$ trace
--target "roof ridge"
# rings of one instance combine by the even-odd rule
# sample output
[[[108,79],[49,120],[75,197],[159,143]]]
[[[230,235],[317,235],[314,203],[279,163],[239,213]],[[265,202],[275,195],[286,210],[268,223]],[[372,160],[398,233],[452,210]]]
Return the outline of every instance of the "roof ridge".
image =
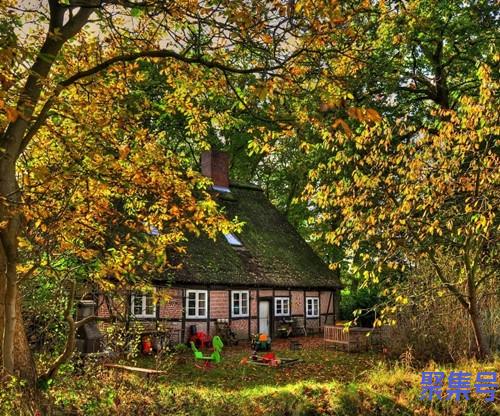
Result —
[[[230,187],[233,187],[243,189],[258,191],[263,192],[263,189],[259,186],[255,184],[251,183],[242,183],[230,181]]]

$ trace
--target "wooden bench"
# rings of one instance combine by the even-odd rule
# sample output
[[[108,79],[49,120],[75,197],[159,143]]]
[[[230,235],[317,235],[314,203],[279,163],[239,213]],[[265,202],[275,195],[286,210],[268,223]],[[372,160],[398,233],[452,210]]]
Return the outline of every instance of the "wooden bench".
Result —
[[[167,371],[145,368],[129,366],[114,364],[109,364],[107,363],[103,365],[107,368],[115,369],[135,373],[144,376],[149,379],[154,376],[164,375],[168,373]]]

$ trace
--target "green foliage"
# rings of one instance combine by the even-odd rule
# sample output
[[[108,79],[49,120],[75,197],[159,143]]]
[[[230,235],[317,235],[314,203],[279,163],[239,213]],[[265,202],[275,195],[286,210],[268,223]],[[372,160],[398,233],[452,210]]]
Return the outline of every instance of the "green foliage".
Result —
[[[31,410],[29,407],[30,398],[26,396],[25,382],[14,377],[0,374],[0,415],[12,415],[21,413],[28,414]]]
[[[341,292],[340,315],[341,320],[346,320],[350,321],[354,320],[356,324],[362,327],[373,327],[376,316],[375,310],[376,306],[380,304],[381,297],[377,288],[360,288],[353,291],[348,289]]]
[[[23,282],[24,295],[23,300],[24,304],[25,324],[29,341],[32,348],[36,351],[44,350],[46,352],[60,351],[64,344],[66,337],[66,328],[63,317],[63,312],[66,304],[67,294],[64,287],[59,279],[55,279],[53,275],[41,274],[37,280],[28,279]]]
[[[176,344],[173,348],[173,351],[176,353],[185,353],[189,351],[189,347],[184,343],[178,343],[180,344]]]

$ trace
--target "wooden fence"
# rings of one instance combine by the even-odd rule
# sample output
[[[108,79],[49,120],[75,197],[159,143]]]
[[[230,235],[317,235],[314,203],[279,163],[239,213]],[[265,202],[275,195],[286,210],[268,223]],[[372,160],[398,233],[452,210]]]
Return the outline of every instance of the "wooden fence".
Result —
[[[356,351],[367,350],[381,347],[384,341],[385,328],[366,328],[352,327],[347,329],[343,326],[339,325],[334,326],[330,325],[325,325],[323,328],[325,342],[340,346],[348,351]]]

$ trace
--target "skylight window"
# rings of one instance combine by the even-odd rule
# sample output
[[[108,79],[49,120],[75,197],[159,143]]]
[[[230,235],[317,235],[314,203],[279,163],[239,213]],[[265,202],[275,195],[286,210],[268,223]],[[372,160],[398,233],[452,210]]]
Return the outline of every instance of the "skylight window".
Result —
[[[232,233],[226,233],[228,234],[223,234],[230,245],[239,247],[243,246],[242,242]]]
[[[213,190],[224,193],[229,193],[230,191],[231,190],[227,187],[217,185],[213,185],[212,188]]]

